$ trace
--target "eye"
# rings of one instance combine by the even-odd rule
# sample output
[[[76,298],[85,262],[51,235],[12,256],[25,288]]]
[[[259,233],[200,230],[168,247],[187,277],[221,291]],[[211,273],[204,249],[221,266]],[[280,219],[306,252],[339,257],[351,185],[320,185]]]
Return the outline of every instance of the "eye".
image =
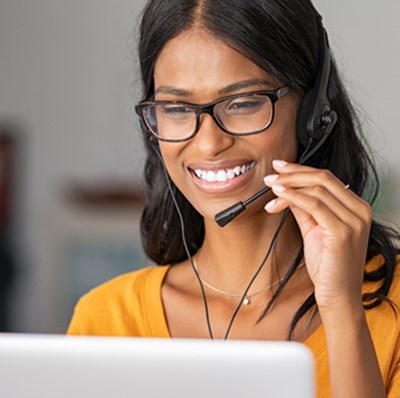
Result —
[[[251,114],[260,111],[269,101],[269,97],[263,96],[258,95],[256,96],[242,97],[231,100],[226,104],[225,108],[225,112],[232,114]]]
[[[175,116],[180,117],[190,115],[193,113],[193,110],[189,107],[185,105],[181,104],[170,104],[166,105],[163,105],[159,106],[160,110],[165,114],[169,116]]]

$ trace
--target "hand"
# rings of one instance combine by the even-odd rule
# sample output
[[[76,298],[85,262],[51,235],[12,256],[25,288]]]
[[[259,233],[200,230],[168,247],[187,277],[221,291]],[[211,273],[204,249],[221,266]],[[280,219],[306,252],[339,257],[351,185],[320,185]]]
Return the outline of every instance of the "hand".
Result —
[[[368,203],[351,191],[329,171],[282,161],[273,161],[273,167],[279,174],[266,176],[265,183],[272,188],[276,198],[268,203],[265,208],[270,213],[278,213],[289,207],[297,222],[303,239],[306,266],[310,277],[314,285],[316,299],[320,312],[340,308],[344,303],[361,307],[361,291],[372,216],[371,208]]]

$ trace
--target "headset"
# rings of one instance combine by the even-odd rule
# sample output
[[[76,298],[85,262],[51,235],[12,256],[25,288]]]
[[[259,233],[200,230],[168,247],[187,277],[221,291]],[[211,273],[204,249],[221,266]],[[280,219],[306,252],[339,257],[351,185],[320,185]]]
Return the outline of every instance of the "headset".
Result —
[[[319,56],[317,76],[313,88],[305,94],[299,109],[297,119],[297,134],[300,143],[305,149],[298,163],[305,164],[320,148],[324,143],[332,131],[337,122],[338,118],[337,113],[333,110],[328,98],[328,88],[332,61],[327,32],[323,26],[322,22],[322,18],[319,14],[318,18],[319,38]],[[243,202],[239,202],[222,211],[215,216],[215,221],[222,227],[226,225],[245,210],[247,205],[251,203],[269,191],[271,187],[265,187]]]
[[[305,149],[297,163],[304,164],[318,151],[328,138],[337,122],[338,118],[337,113],[333,110],[328,98],[328,88],[332,62],[327,33],[322,24],[322,17],[318,14],[319,52],[318,69],[316,78],[313,88],[305,94],[299,109],[297,119],[297,134],[300,143]],[[182,241],[196,277],[200,286],[203,298],[207,325],[210,338],[214,338],[210,320],[207,299],[202,281],[195,266],[186,241],[184,219],[172,188],[172,183],[157,144],[156,138],[150,135],[148,139],[151,147],[154,151],[162,164],[168,187],[180,220],[181,227]],[[246,288],[241,299],[232,316],[224,336],[227,339],[235,319],[249,290],[264,266],[276,243],[280,231],[290,210],[286,209],[283,213],[281,220],[273,236],[266,254],[264,258]],[[222,228],[246,209],[246,206],[254,201],[270,190],[270,187],[265,187],[245,201],[237,203],[219,213],[215,216],[215,220]],[[274,295],[273,300],[293,274],[301,259],[299,255],[294,265],[289,270],[280,284],[278,290]],[[142,128],[146,128],[143,123]]]
[[[313,87],[310,91],[306,93],[303,99],[298,113],[297,126],[297,132],[300,143],[305,147],[309,146],[310,139],[319,143],[325,141],[331,132],[337,121],[337,113],[332,108],[328,98],[328,87],[332,62],[330,48],[327,33],[322,24],[322,17],[319,15],[318,20],[320,42],[319,47],[319,62],[317,76]],[[317,149],[321,148],[319,144]]]

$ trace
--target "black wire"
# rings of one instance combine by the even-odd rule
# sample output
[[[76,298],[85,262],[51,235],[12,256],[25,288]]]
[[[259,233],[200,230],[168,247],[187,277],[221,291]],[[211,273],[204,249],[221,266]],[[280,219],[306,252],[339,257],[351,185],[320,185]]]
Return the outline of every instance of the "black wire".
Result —
[[[184,247],[192,268],[195,274],[200,286],[205,310],[206,321],[210,338],[214,339],[210,321],[208,304],[205,292],[204,287],[199,274],[194,264],[193,259],[188,247],[186,239],[184,219],[178,203],[177,202],[175,195],[173,191],[169,175],[166,169],[164,161],[161,154],[158,150],[153,142],[152,143],[153,148],[159,158],[161,162],[166,179],[167,185],[169,190],[176,210],[180,221],[182,239]]]
[[[276,240],[281,229],[286,219],[290,209],[286,209],[283,214],[279,225],[271,241],[270,245],[266,254],[259,267],[247,286],[237,307],[234,312],[227,329],[224,339],[225,340],[228,338],[231,328],[236,317],[239,311],[248,292],[259,274],[264,266],[271,253],[274,246],[275,246]]]
[[[193,259],[188,247],[186,239],[184,219],[171,185],[170,177],[161,154],[153,141],[151,141],[152,147],[159,158],[161,162],[166,179],[168,188],[169,190],[181,224],[181,232],[183,245],[196,277],[200,286],[205,310],[206,321],[210,339],[214,339],[210,320],[208,304],[204,287],[199,274],[194,264]],[[266,254],[260,265],[247,286],[238,305],[235,310],[232,316],[223,339],[227,340],[232,327],[238,313],[248,292],[261,271],[270,255],[285,221],[290,210],[286,209],[283,214],[280,222],[274,234]],[[322,144],[319,142],[316,147],[309,154],[308,152],[312,146],[313,142],[313,138],[310,138],[309,142],[299,161],[302,164],[310,158]]]
[[[231,319],[224,337],[225,341],[228,337],[234,321],[239,311],[248,292],[267,261],[276,243],[277,238],[289,213],[290,209],[286,209],[283,214],[280,222],[274,234],[267,252],[259,267],[246,288],[236,309],[235,310]],[[306,162],[316,151],[323,144],[319,142],[317,146],[310,151],[313,144],[313,139],[310,137],[307,147],[304,151],[299,161],[302,164]]]

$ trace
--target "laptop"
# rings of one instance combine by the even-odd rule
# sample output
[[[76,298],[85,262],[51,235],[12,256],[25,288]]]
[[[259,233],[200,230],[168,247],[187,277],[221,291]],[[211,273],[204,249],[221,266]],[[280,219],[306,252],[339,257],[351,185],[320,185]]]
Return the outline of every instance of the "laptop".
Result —
[[[93,397],[100,398],[241,398],[246,397],[259,398],[315,398],[315,382],[312,353],[302,344],[285,342],[236,341],[219,341],[180,339],[161,339],[106,337],[79,337],[50,335],[0,334],[0,396],[10,398],[89,398]]]

